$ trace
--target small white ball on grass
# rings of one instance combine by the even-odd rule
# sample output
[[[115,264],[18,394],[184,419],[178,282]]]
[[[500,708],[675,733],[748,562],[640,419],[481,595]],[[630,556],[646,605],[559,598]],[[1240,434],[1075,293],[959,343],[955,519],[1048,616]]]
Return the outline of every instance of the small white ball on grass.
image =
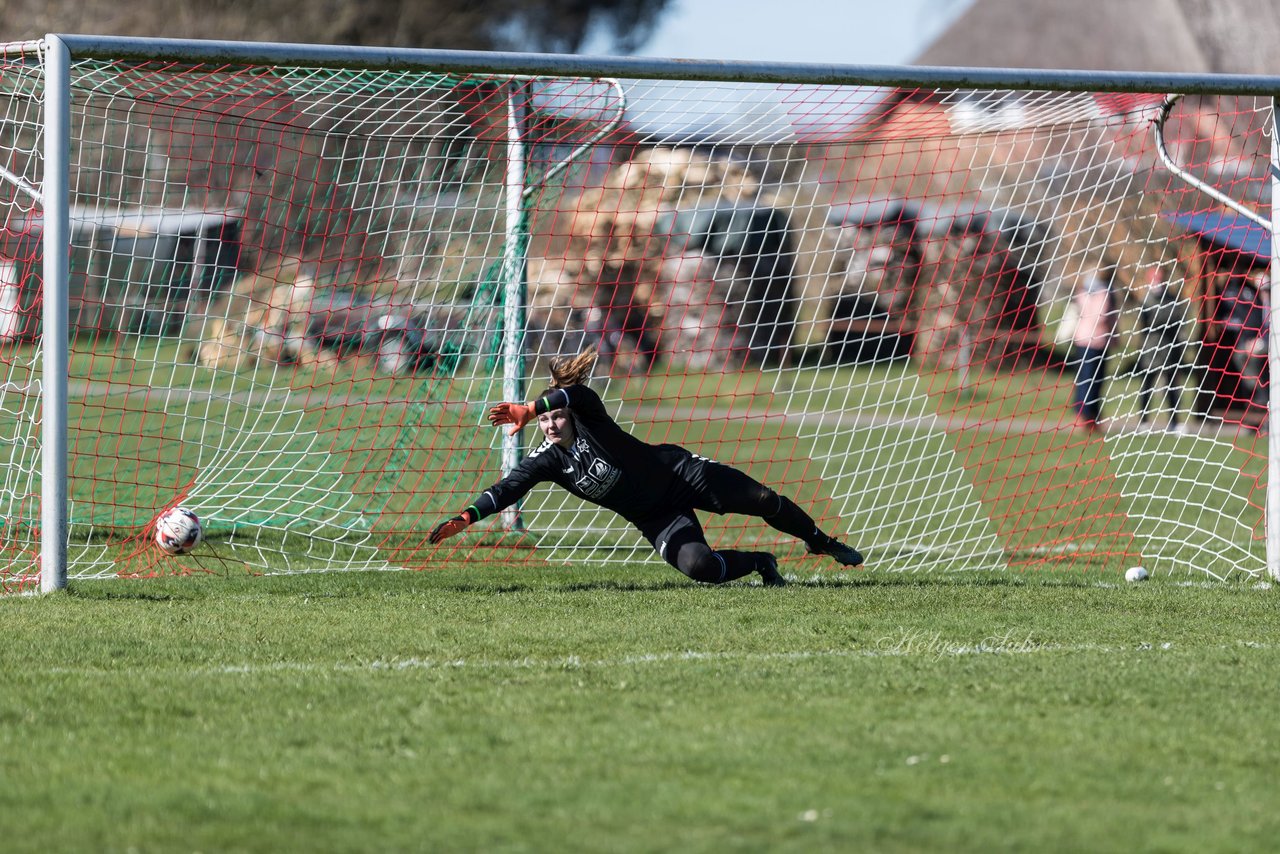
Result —
[[[1135,566],[1127,569],[1125,573],[1125,580],[1132,583],[1148,580],[1149,576],[1149,572],[1143,567],[1139,566]]]

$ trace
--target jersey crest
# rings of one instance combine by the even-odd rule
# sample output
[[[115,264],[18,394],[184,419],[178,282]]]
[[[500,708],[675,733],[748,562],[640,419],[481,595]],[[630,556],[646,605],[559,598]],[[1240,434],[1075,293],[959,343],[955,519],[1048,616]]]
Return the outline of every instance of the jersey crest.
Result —
[[[618,483],[621,473],[619,469],[597,455],[594,449],[585,439],[579,438],[575,443],[571,455],[574,460],[574,485],[587,497],[594,500],[602,498],[610,493]]]

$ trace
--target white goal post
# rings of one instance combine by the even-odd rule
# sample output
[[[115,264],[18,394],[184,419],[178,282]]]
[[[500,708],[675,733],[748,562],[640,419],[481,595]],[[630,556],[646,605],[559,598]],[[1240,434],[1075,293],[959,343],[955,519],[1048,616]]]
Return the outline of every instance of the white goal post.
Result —
[[[1157,573],[1280,579],[1280,441],[1272,428],[1274,353],[1276,138],[1273,77],[690,61],[50,35],[0,53],[0,448],[0,590],[59,590],[72,578],[450,566],[465,558],[497,562],[657,560],[635,531],[610,514],[547,486],[440,547],[426,533],[517,463],[535,437],[506,437],[483,423],[487,405],[538,393],[550,358],[598,348],[596,386],[618,421],[646,442],[673,442],[740,467],[797,501],[869,555],[868,571],[1119,571],[1140,563]],[[817,571],[800,546],[751,519],[707,517],[715,544],[775,550],[786,571]],[[178,504],[200,514],[208,546],[171,558],[151,547],[155,518]]]

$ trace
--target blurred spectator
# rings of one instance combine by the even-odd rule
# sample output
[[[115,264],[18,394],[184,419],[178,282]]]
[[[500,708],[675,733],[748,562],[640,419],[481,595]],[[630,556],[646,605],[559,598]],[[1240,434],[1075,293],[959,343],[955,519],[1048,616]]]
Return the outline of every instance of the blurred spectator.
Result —
[[[587,341],[594,344],[601,360],[614,374],[649,373],[656,362],[658,353],[658,341],[644,304],[637,296],[638,271],[631,265],[623,265],[619,268],[607,267],[603,270],[594,290],[591,307],[586,311],[584,327]]]
[[[1139,312],[1137,329],[1139,348],[1137,369],[1141,376],[1141,406],[1140,423],[1145,426],[1150,423],[1153,392],[1161,391],[1171,411],[1168,426],[1169,431],[1179,430],[1180,386],[1183,380],[1185,367],[1183,362],[1187,345],[1183,333],[1186,316],[1186,304],[1177,288],[1165,278],[1164,271],[1158,266],[1150,270],[1148,281]]]
[[[1219,302],[1219,316],[1224,322],[1223,342],[1230,345],[1232,369],[1239,379],[1238,396],[1244,399],[1248,407],[1260,407],[1265,414],[1269,398],[1269,378],[1268,365],[1270,310],[1269,300],[1270,278],[1266,272],[1260,272],[1256,281],[1246,278],[1233,279],[1224,289]]]
[[[1074,333],[1073,360],[1076,373],[1073,405],[1076,426],[1090,432],[1099,432],[1106,375],[1106,359],[1115,336],[1118,308],[1113,289],[1114,270],[1106,269],[1086,276],[1078,286],[1073,298],[1079,314]]]

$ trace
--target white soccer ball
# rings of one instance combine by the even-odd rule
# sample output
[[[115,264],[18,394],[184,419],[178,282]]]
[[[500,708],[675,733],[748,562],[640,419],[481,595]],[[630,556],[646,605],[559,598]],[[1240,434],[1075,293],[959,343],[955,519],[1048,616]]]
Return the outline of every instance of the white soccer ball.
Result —
[[[189,554],[202,540],[203,534],[200,520],[194,512],[184,507],[174,507],[164,512],[157,518],[155,528],[155,542],[162,551],[171,555]]]
[[[1149,574],[1147,570],[1140,566],[1135,566],[1127,569],[1125,573],[1125,579],[1129,582],[1138,582],[1143,581],[1149,578]]]

